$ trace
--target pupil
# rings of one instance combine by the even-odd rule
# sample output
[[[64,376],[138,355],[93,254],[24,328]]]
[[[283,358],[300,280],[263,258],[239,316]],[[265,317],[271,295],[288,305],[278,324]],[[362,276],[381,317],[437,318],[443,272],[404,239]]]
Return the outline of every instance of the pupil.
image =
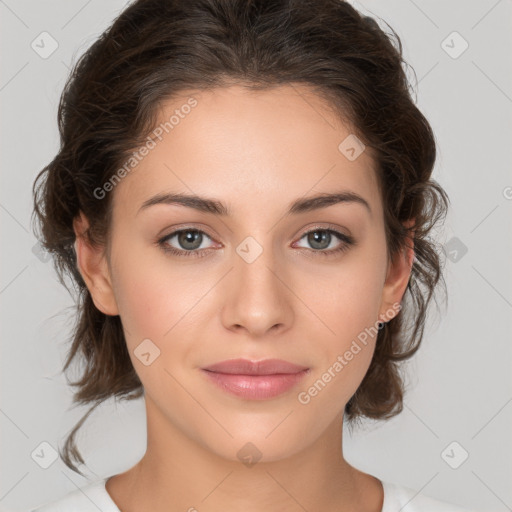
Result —
[[[315,248],[320,249],[327,247],[329,244],[331,234],[326,231],[316,231],[311,233],[310,234],[309,236],[311,245]],[[322,246],[322,242],[326,242],[324,241],[327,240],[327,245],[323,244]],[[316,244],[320,244],[320,247],[317,247]]]
[[[180,239],[180,243],[186,248],[190,249],[194,249],[198,248],[201,244],[201,243],[193,245],[195,241],[196,243],[198,238],[200,243],[201,239],[200,241],[201,234],[197,231],[187,231],[182,233],[181,234]],[[192,247],[186,245],[188,244],[192,244]]]

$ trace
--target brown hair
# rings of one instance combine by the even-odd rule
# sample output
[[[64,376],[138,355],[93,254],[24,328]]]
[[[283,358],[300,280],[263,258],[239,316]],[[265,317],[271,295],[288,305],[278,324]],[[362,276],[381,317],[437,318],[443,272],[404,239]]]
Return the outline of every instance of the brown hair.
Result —
[[[446,215],[449,201],[445,192],[431,177],[436,155],[435,139],[429,124],[412,100],[402,60],[402,45],[396,32],[385,33],[373,18],[361,15],[347,2],[339,0],[137,0],[127,7],[76,63],[67,81],[59,103],[58,118],[61,146],[55,158],[38,175],[33,185],[34,209],[41,230],[40,243],[51,253],[61,284],[67,274],[76,290],[76,322],[63,372],[75,358],[84,364],[79,380],[69,383],[75,387],[74,405],[95,403],[67,437],[62,457],[67,466],[81,474],[71,459],[84,464],[73,437],[94,408],[110,397],[129,400],[143,396],[143,387],[130,361],[119,316],[107,316],[96,308],[75,262],[73,219],[82,211],[91,225],[86,236],[92,246],[108,246],[113,194],[99,200],[94,191],[107,182],[153,129],[160,104],[186,89],[204,90],[234,84],[260,89],[288,84],[307,84],[356,129],[357,137],[375,153],[383,204],[388,256],[393,258],[413,239],[415,256],[401,311],[379,330],[374,356],[363,381],[344,409],[349,424],[361,416],[377,419],[390,418],[402,410],[404,383],[398,363],[413,356],[422,340],[428,305],[439,281],[446,288],[441,271],[442,263],[436,242],[428,237],[433,226]],[[405,221],[413,219],[415,224],[406,228]]]

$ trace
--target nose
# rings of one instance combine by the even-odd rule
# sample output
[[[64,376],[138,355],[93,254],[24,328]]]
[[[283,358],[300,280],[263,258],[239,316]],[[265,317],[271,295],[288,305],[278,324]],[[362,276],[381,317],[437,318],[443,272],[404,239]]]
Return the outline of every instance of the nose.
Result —
[[[278,264],[270,249],[261,250],[253,241],[249,240],[246,245],[241,244],[233,258],[233,267],[224,284],[226,292],[224,303],[222,304],[221,319],[225,328],[232,331],[240,331],[245,330],[252,338],[260,338],[271,332],[282,332],[290,328],[293,322],[293,294],[289,284],[290,277],[285,270],[283,265]]]

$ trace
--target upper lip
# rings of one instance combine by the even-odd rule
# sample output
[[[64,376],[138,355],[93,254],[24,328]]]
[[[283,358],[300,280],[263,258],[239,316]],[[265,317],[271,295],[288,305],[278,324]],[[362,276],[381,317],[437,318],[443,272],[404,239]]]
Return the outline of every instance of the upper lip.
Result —
[[[278,359],[270,359],[258,361],[253,361],[245,359],[232,359],[216,363],[203,368],[205,370],[220,373],[246,375],[261,375],[284,374],[294,374],[309,368]]]

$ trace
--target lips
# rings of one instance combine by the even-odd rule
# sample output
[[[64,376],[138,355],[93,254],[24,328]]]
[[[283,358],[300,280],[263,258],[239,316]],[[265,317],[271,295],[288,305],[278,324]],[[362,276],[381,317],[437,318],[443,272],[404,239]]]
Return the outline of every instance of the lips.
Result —
[[[217,363],[201,369],[208,381],[214,384],[223,391],[240,398],[252,400],[265,400],[281,395],[295,386],[309,373],[309,368],[278,359],[271,359],[260,361],[253,361],[242,359],[237,359]]]
[[[307,367],[298,365],[279,359],[270,359],[259,361],[252,361],[245,359],[235,359],[219,362],[202,369],[218,373],[242,375],[262,375],[285,374],[294,374],[308,369]]]

